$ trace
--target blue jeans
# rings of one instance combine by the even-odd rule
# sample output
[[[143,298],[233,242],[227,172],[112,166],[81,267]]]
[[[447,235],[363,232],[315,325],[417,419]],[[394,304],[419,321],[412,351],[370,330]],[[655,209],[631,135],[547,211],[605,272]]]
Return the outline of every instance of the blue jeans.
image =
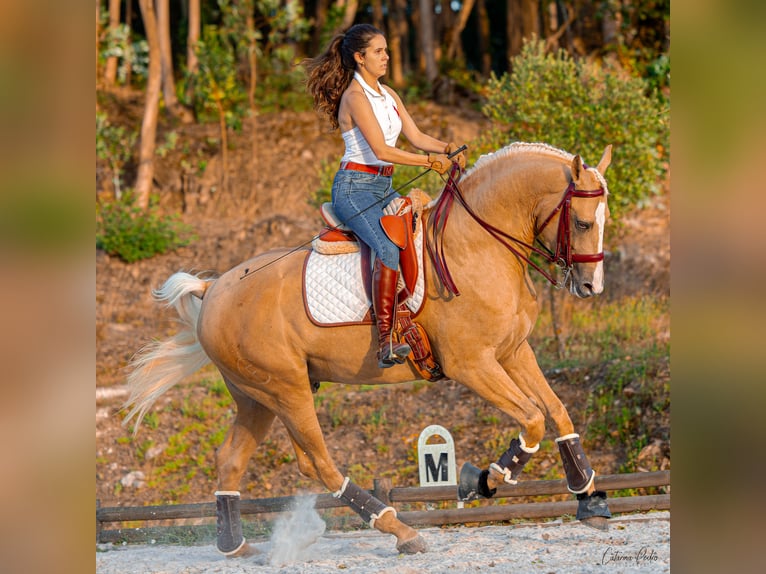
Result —
[[[335,176],[332,188],[332,204],[337,217],[346,225],[363,241],[374,250],[378,258],[390,269],[397,270],[399,263],[399,248],[387,237],[380,224],[380,218],[384,215],[383,209],[391,200],[401,196],[392,189],[391,177],[350,170],[339,170]]]

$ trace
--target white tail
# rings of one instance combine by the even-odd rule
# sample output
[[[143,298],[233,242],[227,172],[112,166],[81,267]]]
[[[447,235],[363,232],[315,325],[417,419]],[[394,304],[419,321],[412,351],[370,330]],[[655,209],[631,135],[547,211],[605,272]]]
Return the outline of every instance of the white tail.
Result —
[[[171,276],[161,288],[152,292],[156,301],[165,302],[167,307],[174,306],[185,328],[169,339],[150,343],[140,350],[131,361],[129,367],[131,371],[127,380],[130,394],[123,407],[131,409],[122,424],[126,426],[135,416],[134,434],[136,434],[142,420],[149,409],[160,396],[185,378],[211,362],[198,340],[196,331],[203,295],[214,279],[205,279],[180,271]]]

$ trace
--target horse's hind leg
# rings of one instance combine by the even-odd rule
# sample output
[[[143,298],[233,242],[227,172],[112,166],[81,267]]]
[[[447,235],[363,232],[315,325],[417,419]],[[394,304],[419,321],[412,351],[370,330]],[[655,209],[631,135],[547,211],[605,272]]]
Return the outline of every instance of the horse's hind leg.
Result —
[[[305,385],[306,392],[299,391],[288,396],[285,392],[284,401],[278,410],[280,418],[287,428],[292,441],[303,473],[316,478],[338,498],[342,500],[369,524],[382,532],[394,535],[397,539],[397,548],[400,552],[409,554],[426,551],[426,546],[422,538],[414,529],[398,520],[394,509],[389,507],[342,475],[330,456],[315,412],[312,396]]]
[[[239,486],[253,452],[266,435],[274,419],[274,414],[262,405],[238,391],[236,387],[226,381],[229,389],[237,405],[236,417],[216,455],[218,478],[218,489],[216,493],[217,521],[217,549],[227,556],[245,556],[254,552],[247,544],[243,535],[239,507]]]

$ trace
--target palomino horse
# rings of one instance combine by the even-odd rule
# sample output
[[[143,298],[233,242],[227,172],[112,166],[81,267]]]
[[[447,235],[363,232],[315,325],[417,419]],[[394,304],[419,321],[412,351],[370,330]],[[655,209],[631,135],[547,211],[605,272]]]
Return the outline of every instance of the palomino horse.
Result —
[[[431,336],[433,353],[446,376],[466,386],[520,423],[523,429],[490,469],[480,470],[466,462],[460,475],[460,498],[490,497],[501,482],[514,483],[544,436],[546,415],[553,421],[569,489],[580,501],[577,517],[603,529],[609,514],[605,494],[594,490],[594,475],[567,411],[546,380],[527,340],[539,310],[528,270],[530,251],[539,251],[564,268],[564,284],[577,297],[589,297],[603,291],[603,232],[608,213],[606,184],[603,175],[611,160],[611,146],[607,147],[597,167],[587,167],[579,157],[543,144],[515,144],[483,157],[455,183],[451,177],[440,197],[423,210],[430,259],[425,260],[426,295],[418,321]],[[302,272],[309,249],[282,250],[262,254],[213,279],[176,272],[154,296],[175,307],[188,328],[167,341],[153,343],[136,356],[129,379],[128,420],[136,416],[136,430],[147,410],[162,393],[209,362],[215,363],[236,403],[236,418],[216,456],[219,489],[216,493],[219,551],[232,556],[249,552],[241,530],[238,487],[249,459],[276,417],[286,426],[302,473],[322,483],[376,529],[395,535],[400,553],[425,552],[425,542],[414,529],[398,520],[396,512],[342,475],[329,453],[315,411],[312,392],[321,380],[353,384],[390,384],[418,380],[417,371],[407,363],[382,370],[378,366],[374,325],[319,327],[308,318],[303,303]],[[537,239],[545,251],[532,246]]]

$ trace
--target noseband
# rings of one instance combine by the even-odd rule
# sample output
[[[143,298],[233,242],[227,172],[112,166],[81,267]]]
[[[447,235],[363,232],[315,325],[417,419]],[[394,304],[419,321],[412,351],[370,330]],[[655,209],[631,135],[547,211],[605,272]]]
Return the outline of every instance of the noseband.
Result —
[[[438,276],[449,292],[455,295],[460,294],[449,271],[443,249],[443,237],[447,221],[455,199],[459,202],[470,216],[486,231],[515,255],[523,260],[539,272],[555,287],[565,286],[575,263],[586,263],[603,261],[605,253],[583,254],[572,253],[571,242],[571,198],[594,198],[603,196],[605,192],[603,187],[595,190],[577,190],[573,181],[569,183],[559,203],[536,231],[535,237],[542,249],[518,239],[495,227],[478,216],[467,203],[458,186],[455,177],[461,168],[453,163],[446,185],[429,218],[428,234],[430,239],[427,243],[428,251]],[[560,283],[549,273],[543,269],[510,242],[534,252],[550,263],[556,263],[564,272],[564,279]],[[560,212],[555,253],[539,240],[538,236],[552,220]]]

